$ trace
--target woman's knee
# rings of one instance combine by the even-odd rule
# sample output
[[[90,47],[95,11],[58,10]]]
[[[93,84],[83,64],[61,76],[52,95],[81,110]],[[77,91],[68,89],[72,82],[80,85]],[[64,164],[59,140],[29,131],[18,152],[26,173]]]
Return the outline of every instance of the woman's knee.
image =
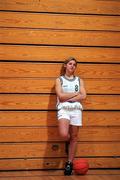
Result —
[[[68,140],[69,137],[68,132],[62,130],[60,131],[59,132],[60,135],[63,139]]]

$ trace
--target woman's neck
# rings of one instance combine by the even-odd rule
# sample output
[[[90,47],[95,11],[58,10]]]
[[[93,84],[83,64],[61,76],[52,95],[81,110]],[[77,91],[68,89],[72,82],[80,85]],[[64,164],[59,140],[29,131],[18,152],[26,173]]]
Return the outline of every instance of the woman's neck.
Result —
[[[72,74],[67,74],[67,72],[64,76],[68,79],[73,79],[74,77],[74,75]]]

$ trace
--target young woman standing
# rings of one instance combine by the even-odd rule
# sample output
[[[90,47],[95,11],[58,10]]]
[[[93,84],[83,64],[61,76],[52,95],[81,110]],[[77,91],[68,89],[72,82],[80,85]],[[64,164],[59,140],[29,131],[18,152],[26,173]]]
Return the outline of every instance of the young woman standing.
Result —
[[[81,100],[85,99],[86,97],[86,91],[85,89],[83,80],[79,78],[80,77],[74,75],[77,66],[77,62],[75,58],[70,58],[66,60],[63,65],[63,71],[61,76],[56,79],[55,88],[57,96],[57,114],[59,125],[59,132],[62,138],[64,138],[65,141],[69,143],[68,152],[68,160],[65,165],[64,175],[71,175],[72,173],[73,163],[73,159],[74,159],[77,141],[78,131],[79,131],[79,127],[82,126],[82,109]]]

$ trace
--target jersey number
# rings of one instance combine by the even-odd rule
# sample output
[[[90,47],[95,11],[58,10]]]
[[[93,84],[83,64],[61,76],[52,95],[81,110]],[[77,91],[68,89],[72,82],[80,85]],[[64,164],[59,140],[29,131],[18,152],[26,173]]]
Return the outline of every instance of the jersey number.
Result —
[[[78,85],[75,85],[75,91],[78,91]]]

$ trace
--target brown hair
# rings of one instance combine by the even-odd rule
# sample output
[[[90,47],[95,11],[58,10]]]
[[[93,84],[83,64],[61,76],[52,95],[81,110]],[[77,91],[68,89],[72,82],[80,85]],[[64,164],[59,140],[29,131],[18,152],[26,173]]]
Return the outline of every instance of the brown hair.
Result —
[[[77,67],[77,60],[73,57],[69,57],[69,58],[65,60],[62,66],[61,70],[60,75],[64,75],[66,71],[66,69],[64,65],[65,65],[71,61],[73,61],[71,60],[75,61]]]

